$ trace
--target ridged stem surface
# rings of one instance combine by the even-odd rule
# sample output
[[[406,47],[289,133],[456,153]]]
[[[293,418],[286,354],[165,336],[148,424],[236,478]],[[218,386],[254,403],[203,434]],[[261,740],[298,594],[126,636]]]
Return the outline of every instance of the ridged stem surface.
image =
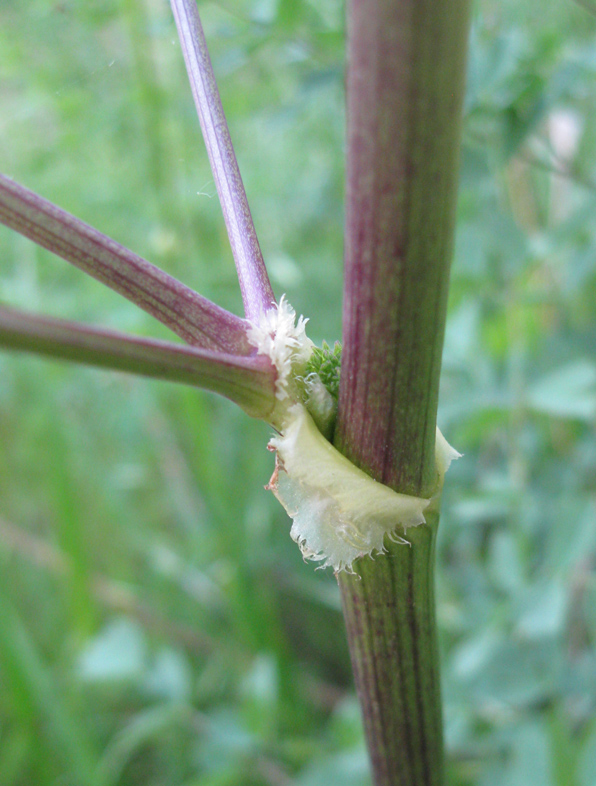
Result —
[[[454,229],[468,17],[468,0],[351,0],[348,7],[348,65],[347,88],[348,131],[343,349],[337,441],[349,458],[386,484],[402,492],[417,495],[430,489],[434,482],[434,444],[439,380]]]
[[[250,320],[258,323],[275,301],[256,233],[214,74],[195,0],[170,0],[176,23],[192,91],[225,221],[239,280],[246,316]]]
[[[129,336],[117,331],[93,328],[64,320],[39,316],[0,306],[0,348],[31,352],[65,360],[191,385],[218,393],[232,400],[254,417],[268,419],[274,409],[276,372],[266,356],[244,357],[152,339]]]
[[[387,554],[359,560],[355,567],[360,577],[342,574],[339,582],[357,692],[361,704],[375,784],[379,786],[440,786],[443,782],[443,745],[439,663],[434,604],[434,549],[437,519],[427,515],[427,524],[407,531],[409,546],[391,543]]]
[[[84,222],[0,173],[0,222],[11,228],[69,262],[133,302],[167,326],[190,344],[234,354],[252,354],[253,350],[246,337],[246,322],[203,297],[171,276]]]
[[[347,149],[346,231],[343,350],[338,419],[334,444],[359,467],[398,492],[428,498],[438,489],[434,455],[439,382],[454,228],[469,10],[468,0],[348,0]],[[388,553],[355,561],[356,575],[338,574],[357,689],[361,704],[375,786],[440,786],[444,780],[442,724],[434,603],[434,551],[438,514],[435,505],[425,524],[406,532],[410,546],[388,542]]]

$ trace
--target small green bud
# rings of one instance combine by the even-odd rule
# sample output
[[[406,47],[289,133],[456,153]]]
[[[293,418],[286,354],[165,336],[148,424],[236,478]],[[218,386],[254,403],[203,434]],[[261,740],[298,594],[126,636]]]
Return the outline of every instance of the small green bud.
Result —
[[[340,343],[336,341],[332,349],[325,341],[321,347],[313,347],[312,353],[307,364],[306,377],[310,374],[317,374],[323,384],[332,397],[337,401],[339,396],[339,383],[340,379],[342,347]]]

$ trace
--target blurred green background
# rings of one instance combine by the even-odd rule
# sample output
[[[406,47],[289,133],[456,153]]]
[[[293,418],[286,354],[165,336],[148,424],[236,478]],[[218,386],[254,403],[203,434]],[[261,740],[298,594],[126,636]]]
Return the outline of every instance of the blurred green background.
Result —
[[[263,489],[272,468],[267,429],[217,398],[189,389],[7,353],[0,353],[0,786],[263,786],[364,786],[370,784],[335,580],[302,561],[283,511]],[[596,780],[596,25],[590,1],[481,0],[474,8],[457,236],[439,422],[449,440],[466,455],[448,473],[438,555],[438,600],[450,785],[468,786],[593,786]],[[167,0],[0,0],[0,170],[86,220],[219,303],[241,313],[234,270]],[[275,290],[311,319],[310,334],[316,342],[341,338],[344,8],[340,0],[229,0],[201,4],[203,19],[254,217]],[[14,233],[0,228],[0,298],[13,306],[165,338],[169,332],[132,305]]]

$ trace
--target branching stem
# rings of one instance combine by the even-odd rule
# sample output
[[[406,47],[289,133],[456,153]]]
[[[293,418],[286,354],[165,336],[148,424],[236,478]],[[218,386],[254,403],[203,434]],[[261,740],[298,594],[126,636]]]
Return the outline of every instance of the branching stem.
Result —
[[[266,357],[238,357],[212,351],[150,339],[131,337],[116,331],[101,330],[62,320],[26,314],[0,306],[0,347],[16,350],[33,352],[48,356],[200,387],[223,395],[235,402],[253,416],[267,419],[275,404],[275,371]]]
[[[171,0],[191,87],[223,212],[240,284],[246,317],[256,323],[270,309],[275,300],[261,252],[216,82],[195,0]]]
[[[251,354],[253,350],[246,338],[246,322],[203,297],[171,276],[70,214],[0,173],[0,222],[13,229],[69,262],[126,297],[166,325],[189,343],[204,348],[236,354]]]

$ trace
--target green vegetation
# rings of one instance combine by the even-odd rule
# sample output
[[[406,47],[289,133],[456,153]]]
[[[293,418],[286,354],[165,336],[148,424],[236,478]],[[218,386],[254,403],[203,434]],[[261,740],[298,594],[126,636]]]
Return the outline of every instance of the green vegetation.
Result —
[[[336,341],[332,349],[325,340],[323,341],[322,346],[314,348],[313,353],[309,361],[307,369],[307,374],[316,373],[327,390],[336,402],[339,395],[339,385],[341,365],[341,354],[342,350],[340,342]]]
[[[336,583],[301,560],[285,515],[263,488],[272,468],[267,429],[222,400],[191,389],[1,352],[0,364],[0,784],[175,786],[363,786],[370,783]],[[439,532],[437,600],[442,652],[449,783],[459,786],[592,786],[596,778],[596,581],[596,263],[596,189],[595,20],[581,3],[477,2],[472,38],[456,247],[438,423],[451,443],[466,455],[449,471]],[[92,3],[4,0],[0,8],[0,170],[84,219],[237,314],[242,309],[233,264],[168,5],[154,0]],[[259,235],[276,294],[287,292],[294,307],[310,317],[309,334],[315,341],[340,339],[343,206],[343,8],[333,0],[245,0],[204,5],[203,21]],[[133,305],[14,233],[0,227],[0,300],[14,306],[160,338],[171,335]]]

